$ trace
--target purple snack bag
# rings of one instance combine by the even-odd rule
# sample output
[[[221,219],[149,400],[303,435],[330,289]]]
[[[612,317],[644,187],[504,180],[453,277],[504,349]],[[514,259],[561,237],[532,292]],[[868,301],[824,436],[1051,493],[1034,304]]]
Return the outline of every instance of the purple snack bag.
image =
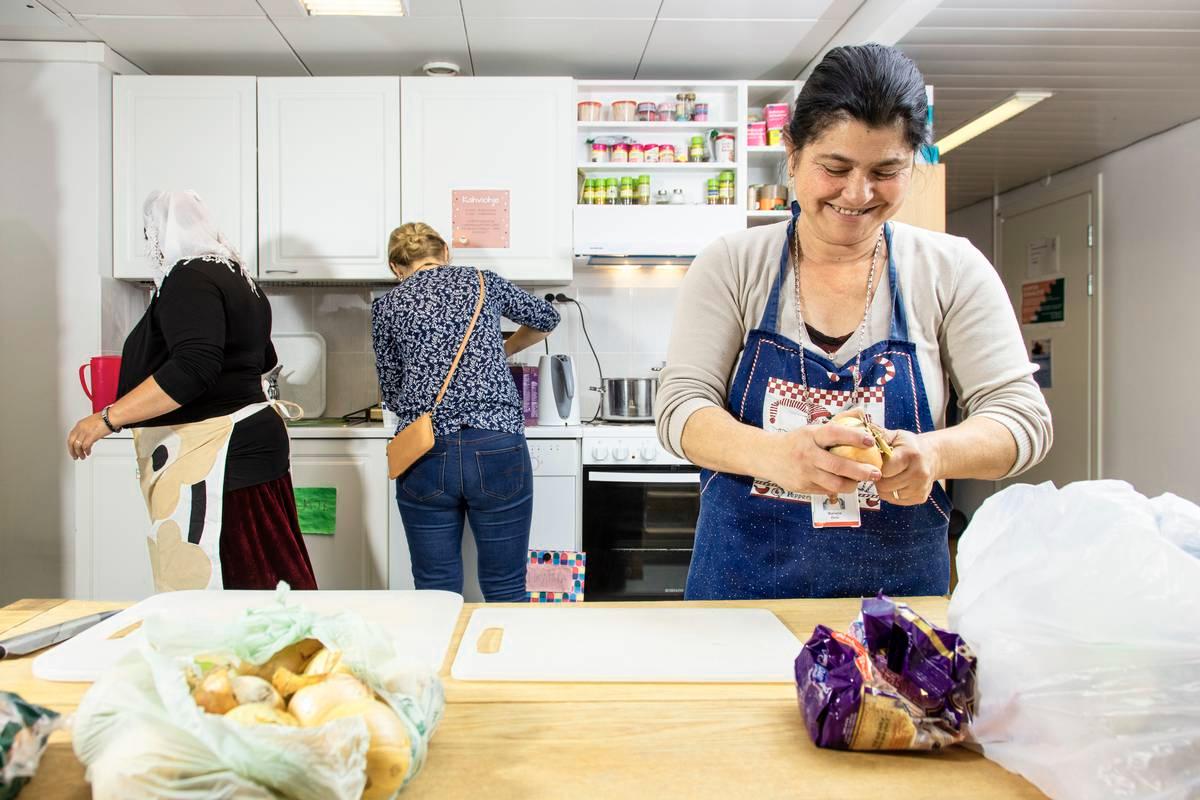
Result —
[[[818,625],[795,661],[798,701],[811,739],[819,747],[861,750],[934,750],[963,740],[973,709],[975,685],[975,658],[958,635],[936,628],[906,605],[881,595],[863,601],[861,616],[852,626],[853,636]]]

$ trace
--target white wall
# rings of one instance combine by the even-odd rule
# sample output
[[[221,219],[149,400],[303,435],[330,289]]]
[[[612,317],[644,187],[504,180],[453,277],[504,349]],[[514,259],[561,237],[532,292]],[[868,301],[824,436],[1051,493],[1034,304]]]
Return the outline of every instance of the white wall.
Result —
[[[1101,380],[1101,476],[1126,480],[1149,497],[1167,490],[1200,503],[1200,474],[1190,442],[1200,436],[1200,423],[1195,398],[1200,397],[1200,370],[1190,365],[1191,350],[1200,336],[1200,317],[1196,310],[1200,289],[1200,198],[1195,176],[1200,175],[1200,123],[1199,119],[1052,177],[1053,188],[1102,176],[1100,219]],[[981,230],[979,204],[951,214],[947,225],[952,232]],[[999,205],[1036,199],[1047,189],[1038,183],[1002,194]]]
[[[66,433],[76,420],[90,412],[90,405],[78,385],[77,368],[100,349],[101,273],[111,269],[110,215],[111,189],[111,73],[98,63],[0,62],[0,227],[0,262],[5,288],[0,294],[0,374],[4,374],[0,396],[0,581],[0,603],[20,597],[64,596],[71,584],[74,467],[65,450]]]

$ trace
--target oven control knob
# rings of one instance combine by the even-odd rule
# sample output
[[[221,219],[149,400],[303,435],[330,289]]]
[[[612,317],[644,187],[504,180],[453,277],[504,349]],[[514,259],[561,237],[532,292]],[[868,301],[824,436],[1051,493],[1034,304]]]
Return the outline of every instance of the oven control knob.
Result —
[[[624,461],[629,459],[630,455],[629,449],[627,447],[618,445],[614,451],[614,459],[617,461]]]
[[[592,456],[598,461],[602,461],[607,460],[609,453],[608,448],[603,445],[597,445],[593,447]]]
[[[531,458],[531,466],[533,471],[537,473],[541,469],[543,464],[542,459],[539,455],[532,455]]]
[[[653,445],[645,445],[640,449],[640,453],[643,460],[648,461],[652,461],[658,456],[658,449]]]

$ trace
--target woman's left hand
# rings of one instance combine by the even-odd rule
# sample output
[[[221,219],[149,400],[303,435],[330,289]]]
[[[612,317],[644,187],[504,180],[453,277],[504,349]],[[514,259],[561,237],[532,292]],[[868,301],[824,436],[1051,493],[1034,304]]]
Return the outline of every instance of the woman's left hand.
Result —
[[[881,470],[883,478],[875,483],[880,497],[883,501],[900,506],[914,506],[923,504],[928,498],[932,490],[933,482],[938,479],[937,456],[932,443],[926,438],[905,430],[888,431],[889,443],[893,450],[891,457],[884,463]]]
[[[68,435],[67,440],[68,452],[74,460],[82,460],[90,456],[92,448],[95,442],[111,433],[108,427],[104,422],[99,412],[78,421]]]

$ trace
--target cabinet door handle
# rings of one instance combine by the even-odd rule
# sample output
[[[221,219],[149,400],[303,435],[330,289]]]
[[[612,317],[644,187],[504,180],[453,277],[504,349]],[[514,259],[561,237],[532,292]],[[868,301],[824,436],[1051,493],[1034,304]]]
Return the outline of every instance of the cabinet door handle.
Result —
[[[295,269],[290,269],[277,268],[273,269],[268,269],[264,272],[271,273],[278,273],[297,274],[299,270]]]

